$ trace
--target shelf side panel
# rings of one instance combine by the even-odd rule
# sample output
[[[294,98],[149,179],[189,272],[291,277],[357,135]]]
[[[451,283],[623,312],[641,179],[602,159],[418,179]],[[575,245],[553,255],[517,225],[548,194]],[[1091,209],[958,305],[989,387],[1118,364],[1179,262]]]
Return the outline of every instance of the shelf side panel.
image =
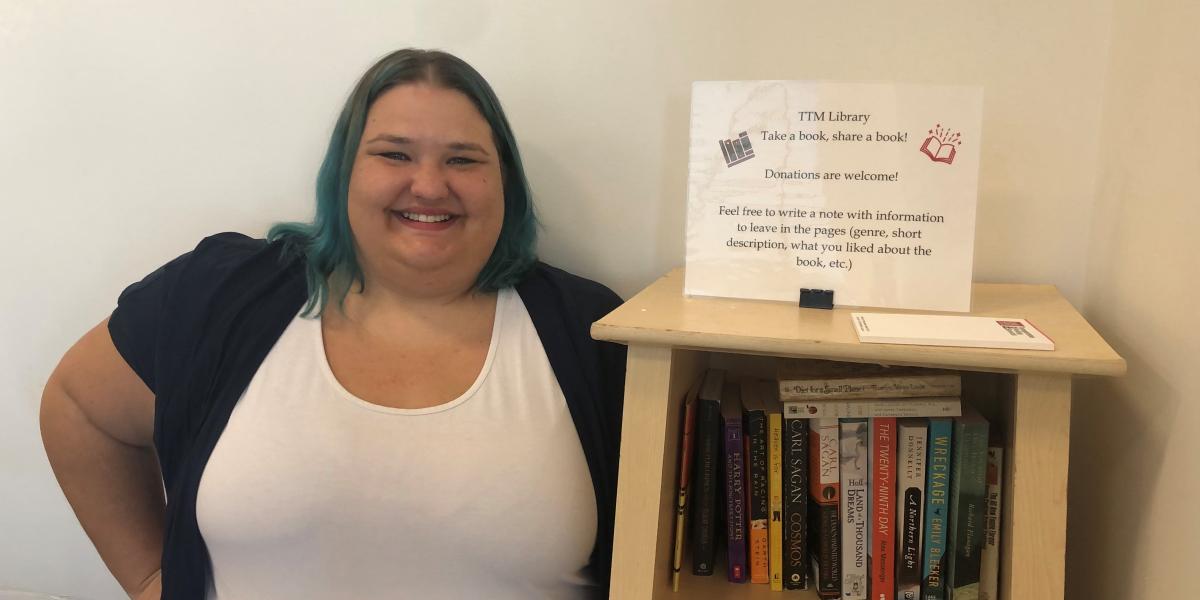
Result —
[[[1064,596],[1064,578],[1066,543],[1068,470],[1071,394],[1070,375],[1021,373],[1017,376],[1014,397],[1010,407],[1004,478],[1008,483],[1003,500],[1001,542],[1001,599],[1006,600],[1061,600]]]
[[[678,441],[681,427],[680,410],[689,386],[700,377],[708,361],[704,353],[653,346],[631,345],[628,354],[622,427],[620,474],[618,485],[616,522],[610,599],[648,599],[670,590],[678,462]]]

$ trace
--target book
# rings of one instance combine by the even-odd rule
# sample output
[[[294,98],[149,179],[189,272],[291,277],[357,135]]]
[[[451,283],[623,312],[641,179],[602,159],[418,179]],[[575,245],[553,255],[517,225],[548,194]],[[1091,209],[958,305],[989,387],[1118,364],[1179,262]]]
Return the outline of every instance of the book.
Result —
[[[808,423],[809,429],[807,468],[809,472],[808,499],[811,507],[807,512],[810,521],[815,517],[822,521],[808,523],[810,531],[807,537],[809,558],[817,575],[815,588],[820,597],[836,597],[840,595],[841,580],[840,537],[840,517],[839,513],[840,497],[840,427],[837,419],[815,419],[789,418],[785,416],[785,422]]]
[[[815,576],[815,587],[818,597],[826,599],[834,599],[840,597],[840,543],[839,508],[838,504],[826,504],[811,502],[808,506],[808,517],[810,524],[810,540],[812,565]]]
[[[945,568],[949,505],[951,451],[953,439],[953,420],[946,418],[929,419],[926,489],[926,503],[924,533],[924,549],[922,559],[922,600],[946,600]]]
[[[925,504],[926,464],[927,443],[929,430],[927,419],[900,419],[898,423],[898,482],[897,487],[899,516],[897,525],[898,529],[896,596],[898,600],[919,600],[921,595],[923,525]]]
[[[1003,448],[999,440],[989,441],[987,468],[986,509],[984,524],[983,546],[981,552],[981,560],[979,600],[998,600],[1000,515],[1001,515],[1002,487]]]
[[[768,565],[769,583],[771,591],[783,591],[782,567],[783,563],[783,495],[783,428],[782,405],[773,394],[766,398],[767,412],[769,521],[768,526]]]
[[[921,397],[904,399],[820,399],[788,402],[784,403],[785,415],[806,418],[857,418],[880,417],[953,417],[961,415],[961,403],[959,397]]]
[[[679,463],[676,523],[672,569],[672,590],[678,591],[685,547],[688,501],[688,497],[691,479],[691,470],[696,410],[696,401],[703,378],[695,382],[688,392],[681,411],[681,428],[679,450]]]
[[[968,405],[964,410],[964,415],[954,420],[955,424],[950,483],[950,513],[948,537],[947,600],[977,600],[979,590],[986,482],[987,453],[989,432],[988,422],[976,411]]]
[[[766,400],[772,392],[772,382],[746,378],[742,384],[743,416],[747,480],[746,502],[749,527],[747,537],[749,556],[750,583],[769,583],[769,538],[768,533],[769,511],[767,427]]]
[[[840,439],[839,423],[838,419],[827,418],[808,420],[800,418],[789,418],[785,417],[785,422],[804,421],[808,423],[810,428],[808,440],[808,464],[811,477],[809,479],[809,492],[814,501],[819,503],[838,504],[840,497],[839,451]]]
[[[870,462],[867,439],[869,431],[867,419],[842,419],[839,424],[839,462],[841,517],[841,599],[846,600],[867,600],[868,477]]]
[[[692,528],[692,571],[695,576],[713,576],[716,544],[718,454],[720,442],[720,401],[724,383],[725,373],[720,370],[708,370],[697,399],[695,433],[696,453],[693,466],[692,483],[695,492],[691,518]]]
[[[721,405],[724,467],[723,471],[724,495],[724,511],[726,527],[726,553],[727,577],[730,582],[741,583],[747,581],[748,575],[746,534],[747,526],[745,499],[745,456],[742,423],[743,412],[739,384],[726,380]]]
[[[913,397],[955,397],[961,395],[961,376],[958,372],[912,367],[889,367],[881,365],[848,363],[811,359],[780,359],[778,367],[780,399],[785,402],[823,399],[832,400],[900,398]]]
[[[810,437],[809,420],[784,417],[783,422],[784,427],[783,446],[783,548],[782,577],[784,590],[804,589],[808,588],[808,513],[807,509],[809,488]],[[832,441],[835,453],[832,459],[835,463],[833,476],[836,480],[836,420],[833,420]]]
[[[850,314],[860,343],[875,343],[1035,350],[1048,351],[1054,350],[1054,342],[1028,320],[1012,317],[993,317],[950,315],[872,313],[855,313]]]
[[[869,421],[869,449],[871,464],[869,487],[871,499],[868,556],[868,573],[870,580],[870,595],[873,600],[895,600],[896,546],[896,472],[897,442],[896,419],[891,417],[872,417]]]

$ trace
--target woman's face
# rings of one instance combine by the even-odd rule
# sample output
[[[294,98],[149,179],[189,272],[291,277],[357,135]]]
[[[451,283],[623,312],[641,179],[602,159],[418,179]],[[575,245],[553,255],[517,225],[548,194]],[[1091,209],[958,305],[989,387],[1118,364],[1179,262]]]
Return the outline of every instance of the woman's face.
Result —
[[[350,179],[348,194],[348,218],[366,277],[399,279],[416,284],[427,281],[470,286],[492,252],[501,230],[504,208],[500,162],[489,125],[465,94],[424,83],[400,85],[383,93],[370,108]]]

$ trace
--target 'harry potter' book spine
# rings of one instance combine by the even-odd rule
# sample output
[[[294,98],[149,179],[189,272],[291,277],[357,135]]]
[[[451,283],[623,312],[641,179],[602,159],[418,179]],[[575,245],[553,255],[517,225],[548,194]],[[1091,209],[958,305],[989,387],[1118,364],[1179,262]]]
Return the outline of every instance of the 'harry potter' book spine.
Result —
[[[714,571],[717,499],[718,455],[720,440],[720,399],[724,381],[724,371],[710,370],[706,375],[697,403],[696,440],[696,452],[693,476],[695,489],[692,518],[692,550],[693,574],[703,576],[713,575]]]
[[[955,421],[950,497],[949,542],[950,546],[947,579],[950,600],[977,600],[979,591],[984,515],[984,498],[986,491],[987,452],[989,432],[988,422],[972,408],[964,405],[964,415]]]
[[[926,457],[928,433],[928,422],[924,419],[903,419],[898,422],[899,439],[898,460],[899,475],[898,488],[898,508],[900,515],[898,522],[899,541],[897,555],[897,600],[920,600],[923,527],[923,519],[925,506]]]
[[[747,524],[745,500],[745,461],[742,422],[742,406],[739,386],[726,381],[722,404],[722,418],[724,461],[724,488],[727,553],[727,575],[729,582],[742,583],[748,579],[746,538]]]
[[[926,506],[924,533],[924,549],[922,563],[922,600],[946,600],[945,566],[949,509],[949,493],[953,419],[929,419],[929,446],[927,463]]]
[[[784,418],[784,443],[783,554],[782,576],[784,589],[807,589],[808,555],[807,541],[808,527],[807,499],[809,484],[809,435],[809,421],[805,419]],[[836,445],[836,426],[834,432]]]
[[[870,464],[867,441],[868,433],[868,423],[866,419],[843,419],[840,423],[840,462],[842,579],[841,596],[842,600],[867,600],[867,581],[868,471]]]
[[[870,418],[870,452],[872,461],[870,485],[871,505],[871,524],[868,567],[870,579],[870,592],[872,600],[894,600],[896,564],[895,552],[896,496],[896,418]]]

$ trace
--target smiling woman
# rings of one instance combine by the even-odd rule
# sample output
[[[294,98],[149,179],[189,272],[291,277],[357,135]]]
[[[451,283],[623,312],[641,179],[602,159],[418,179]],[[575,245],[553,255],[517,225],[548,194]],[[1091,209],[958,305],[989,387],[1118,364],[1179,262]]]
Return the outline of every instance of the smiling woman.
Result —
[[[349,181],[348,204],[349,223],[360,248],[361,265],[370,280],[386,277],[394,286],[405,286],[407,282],[422,281],[420,294],[437,293],[419,275],[437,271],[450,293],[472,286],[499,238],[504,212],[504,195],[497,151],[488,125],[467,97],[456,91],[422,83],[395,87],[382,94],[369,110],[363,140]]]
[[[590,325],[620,303],[611,290],[536,261],[532,205],[516,144],[491,86],[465,62],[442,52],[403,50],[385,57],[363,76],[337,121],[319,177],[314,221],[278,224],[263,241],[235,234],[214,235],[123,292],[115,312],[68,351],[45,388],[42,411],[43,439],[61,487],[106,564],[133,598],[149,598],[582,597],[607,591],[612,542],[625,349],[589,339]]]

